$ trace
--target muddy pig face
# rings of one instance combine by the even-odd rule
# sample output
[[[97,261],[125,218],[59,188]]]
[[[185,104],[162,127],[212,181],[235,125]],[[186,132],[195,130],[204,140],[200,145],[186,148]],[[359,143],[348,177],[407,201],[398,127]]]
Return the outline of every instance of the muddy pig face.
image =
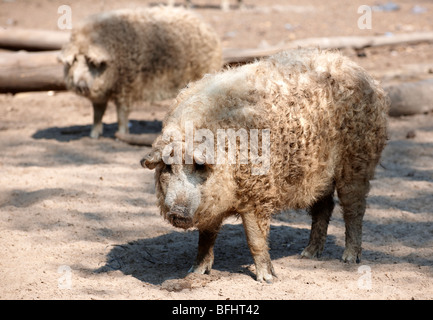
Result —
[[[141,164],[144,168],[151,169],[155,169],[155,176],[156,194],[158,199],[158,203],[163,217],[176,227],[187,229],[202,223],[211,223],[210,215],[219,215],[221,206],[217,204],[222,200],[212,193],[218,189],[213,187],[219,175],[215,171],[215,166],[206,164],[203,158],[194,157],[194,164],[185,164],[184,161],[175,161],[181,164],[168,164],[163,159],[162,155],[164,147],[164,143],[156,147],[162,140],[160,136],[156,141],[152,151],[141,160]]]
[[[188,165],[170,165],[164,164],[157,172],[157,187],[159,192],[161,210],[165,218],[174,226],[186,229],[192,227],[194,223],[195,214],[201,203],[202,190],[206,182],[211,169],[205,165],[194,164]]]
[[[93,102],[104,102],[108,100],[108,96],[113,85],[114,85],[115,71],[113,67],[108,54],[104,49],[94,46],[89,46],[86,52],[76,50],[72,43],[63,49],[59,57],[64,66],[64,72],[65,82],[68,89],[88,98]]]
[[[142,166],[149,169],[156,168],[155,177],[157,194],[162,215],[174,226],[180,228],[187,229],[194,226],[195,215],[202,202],[202,193],[212,169],[204,164],[166,164],[161,161],[155,163],[147,157],[141,161]]]

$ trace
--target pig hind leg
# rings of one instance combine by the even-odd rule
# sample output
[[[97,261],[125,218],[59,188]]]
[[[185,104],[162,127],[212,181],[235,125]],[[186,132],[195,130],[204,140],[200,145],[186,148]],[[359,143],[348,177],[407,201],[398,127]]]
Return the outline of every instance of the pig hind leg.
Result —
[[[309,208],[309,212],[312,217],[312,224],[308,246],[305,248],[301,254],[302,257],[313,258],[319,258],[323,251],[326,240],[328,225],[335,205],[333,197],[334,191],[334,186],[331,191],[329,191],[317,201]]]
[[[359,181],[354,182],[341,188],[337,188],[339,198],[343,213],[343,217],[345,222],[345,249],[342,258],[343,262],[355,262],[359,263],[361,258],[362,232],[362,222],[366,207],[366,197],[369,190],[369,182],[366,178]]]

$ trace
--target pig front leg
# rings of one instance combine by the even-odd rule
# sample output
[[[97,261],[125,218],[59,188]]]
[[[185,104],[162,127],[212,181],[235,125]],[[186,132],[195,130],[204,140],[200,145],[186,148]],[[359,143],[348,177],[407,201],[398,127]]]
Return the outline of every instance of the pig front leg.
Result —
[[[197,273],[202,274],[209,274],[213,265],[214,259],[213,249],[218,232],[219,228],[218,230],[199,230],[199,240],[197,257],[194,265],[190,268],[189,272]]]
[[[270,226],[270,219],[263,218],[259,219],[254,213],[247,213],[242,215],[242,218],[248,244],[255,263],[257,281],[262,282],[263,280],[268,283],[272,283],[273,277],[276,275],[272,265],[269,253],[268,242],[267,242]]]
[[[103,126],[102,119],[107,107],[107,102],[97,102],[99,103],[94,102],[93,105],[93,112],[94,110],[93,119],[93,126],[91,130],[90,137],[96,139],[103,133]]]

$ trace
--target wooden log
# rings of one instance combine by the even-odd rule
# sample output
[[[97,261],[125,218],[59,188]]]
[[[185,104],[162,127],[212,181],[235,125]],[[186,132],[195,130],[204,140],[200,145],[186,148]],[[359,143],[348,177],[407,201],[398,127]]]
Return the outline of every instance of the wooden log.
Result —
[[[229,64],[234,63],[242,63],[271,55],[283,50],[291,49],[301,47],[319,47],[323,49],[332,49],[351,48],[359,50],[367,47],[378,46],[405,44],[421,42],[433,42],[433,32],[414,32],[416,33],[397,34],[390,36],[352,36],[334,37],[308,38],[295,40],[281,46],[274,46],[263,49],[245,49],[227,48],[223,50],[224,61]],[[63,45],[69,41],[70,33],[66,31],[56,31],[14,28],[6,29],[0,27],[0,48],[13,49],[23,49],[28,51],[43,50],[60,50]]]
[[[383,36],[357,36],[335,37],[311,38],[292,41],[289,45],[292,47],[319,47],[325,49],[339,49],[346,48],[361,49],[369,47],[374,47],[391,45],[407,44],[421,42],[433,42],[433,32],[414,32],[416,33],[400,34],[396,34],[389,36],[381,35]]]
[[[406,82],[414,82],[423,80],[428,79],[433,77],[433,63],[419,63],[415,64],[403,64],[396,68],[391,69],[377,70],[372,70],[371,73],[374,77],[384,83],[389,85]]]
[[[391,101],[391,105],[389,115],[392,116],[398,116],[420,114],[433,111],[433,79],[424,80],[415,82],[409,82],[388,86],[384,88],[388,95]]]
[[[27,53],[29,52],[7,53],[0,53],[0,92],[12,92],[50,90],[64,90],[65,86],[63,78],[63,65],[57,59],[58,51],[46,51],[48,52]]]
[[[125,142],[132,145],[143,146],[151,146],[154,141],[160,134],[160,133],[135,134],[128,134],[117,132],[116,131],[115,136],[115,137],[121,141]]]
[[[335,37],[309,38],[295,40],[281,46],[273,46],[263,49],[240,49],[228,48],[223,50],[223,57],[226,64],[245,63],[260,58],[266,57],[284,50],[299,48],[299,47],[306,48],[336,49],[351,48],[357,50],[369,47],[374,47],[390,45],[408,44],[412,43],[427,42],[433,42],[433,32],[416,32],[418,33],[402,34],[396,34],[392,36],[369,36],[365,37],[359,36]]]
[[[59,50],[63,45],[69,41],[70,33],[65,31],[60,31],[38,30],[33,29],[11,28],[10,29],[4,28],[0,28],[0,48],[3,48],[17,50],[38,51],[49,50]]]

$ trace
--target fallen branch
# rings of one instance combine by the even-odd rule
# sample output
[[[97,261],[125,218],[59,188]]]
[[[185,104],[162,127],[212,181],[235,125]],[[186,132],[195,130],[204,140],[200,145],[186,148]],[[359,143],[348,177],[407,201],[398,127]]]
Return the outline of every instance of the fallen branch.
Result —
[[[0,53],[0,92],[12,92],[50,90],[64,90],[65,86],[63,78],[63,65],[57,61],[58,51],[30,53],[25,52],[11,53]]]
[[[301,47],[319,47],[323,49],[333,49],[352,48],[357,50],[369,47],[415,43],[420,42],[433,42],[433,32],[414,32],[416,33],[398,34],[390,36],[352,36],[334,37],[308,38],[295,40],[281,46],[274,46],[264,49],[242,49],[228,48],[223,50],[223,55],[225,63],[242,63],[271,55],[283,50],[291,49]],[[60,50],[63,45],[68,42],[70,36],[70,32],[14,28],[8,29],[0,28],[0,48],[13,49],[21,49],[30,51],[45,50]]]
[[[392,84],[406,82],[413,82],[427,79],[433,77],[433,63],[420,63],[418,64],[407,64],[401,65],[394,69],[377,70],[372,70],[372,74],[376,79],[380,79],[381,82],[391,85]]]
[[[433,111],[433,78],[416,82],[408,82],[385,87],[385,89],[391,101],[391,105],[389,115],[392,116],[398,116],[420,114]]]
[[[59,50],[65,43],[69,41],[70,33],[66,32],[43,30],[12,28],[10,29],[0,28],[0,48],[3,48],[17,50],[40,51],[47,50]]]
[[[122,141],[132,145],[143,146],[151,146],[154,141],[160,134],[160,133],[137,134],[128,134],[117,132],[116,131],[115,136],[116,138]]]
[[[358,36],[336,37],[308,38],[291,41],[291,42],[281,46],[274,46],[263,49],[224,49],[223,54],[224,60],[226,64],[232,64],[249,62],[255,59],[266,57],[284,50],[299,48],[299,47],[306,48],[314,47],[324,49],[336,49],[351,48],[357,50],[369,47],[374,47],[390,45],[396,45],[423,42],[433,42],[433,32],[417,32],[419,33],[402,34],[398,34],[391,36],[370,36],[366,37]]]

